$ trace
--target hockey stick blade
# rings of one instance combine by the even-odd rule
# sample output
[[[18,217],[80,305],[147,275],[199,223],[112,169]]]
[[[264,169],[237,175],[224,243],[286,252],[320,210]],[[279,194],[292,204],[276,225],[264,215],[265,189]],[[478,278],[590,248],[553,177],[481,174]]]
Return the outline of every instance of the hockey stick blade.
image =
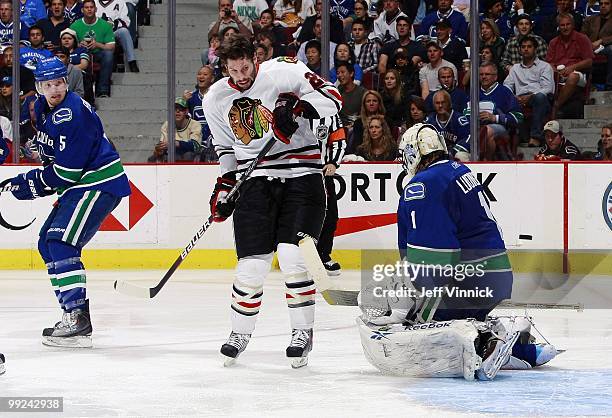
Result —
[[[342,290],[334,289],[329,289],[327,290],[321,291],[322,296],[329,305],[346,306],[357,306],[358,304],[357,299],[359,291]]]
[[[189,243],[183,250],[159,283],[155,287],[145,288],[123,281],[115,281],[114,288],[119,292],[131,296],[143,298],[154,298],[161,290],[166,283],[172,276],[190,252],[195,248],[196,244],[208,229],[214,222],[212,213],[203,225],[199,229]],[[256,166],[260,163],[277,141],[273,136],[264,146],[257,156],[244,171],[241,177],[229,192],[225,199],[229,199],[236,194],[243,183],[250,177]]]

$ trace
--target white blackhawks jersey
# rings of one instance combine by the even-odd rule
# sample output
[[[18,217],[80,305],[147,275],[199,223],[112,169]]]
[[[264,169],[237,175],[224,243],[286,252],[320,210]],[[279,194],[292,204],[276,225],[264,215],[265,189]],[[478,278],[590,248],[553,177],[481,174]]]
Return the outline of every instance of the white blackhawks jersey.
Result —
[[[274,137],[272,126],[272,114],[278,96],[282,93],[294,93],[302,100],[307,102],[317,111],[317,119],[334,116],[341,110],[342,102],[341,95],[335,87],[310,71],[306,65],[291,57],[279,57],[260,64],[253,85],[247,91],[240,91],[227,76],[211,86],[210,90],[204,97],[202,107],[213,137],[213,143],[220,162],[221,174],[232,172],[240,174],[259,153],[267,142]],[[292,136],[289,144],[285,144],[278,140],[261,163],[254,170],[252,176],[266,176],[288,178],[314,173],[321,173],[322,164],[321,150],[319,142],[308,119],[299,117],[295,120],[300,126]]]

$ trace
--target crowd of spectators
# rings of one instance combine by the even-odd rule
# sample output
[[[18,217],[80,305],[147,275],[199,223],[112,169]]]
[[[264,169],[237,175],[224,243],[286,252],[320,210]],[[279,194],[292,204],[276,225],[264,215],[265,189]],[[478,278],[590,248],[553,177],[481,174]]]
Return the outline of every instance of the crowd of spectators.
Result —
[[[609,0],[557,0],[531,1],[480,0],[479,5],[480,48],[474,52],[470,45],[469,2],[460,0],[389,0],[349,2],[330,0],[330,74],[321,74],[321,56],[322,0],[234,0],[219,0],[219,18],[208,27],[209,47],[202,52],[202,65],[209,66],[215,81],[223,76],[223,69],[213,53],[225,37],[237,33],[252,37],[257,47],[258,61],[265,61],[283,55],[294,55],[314,72],[327,78],[338,86],[344,101],[341,117],[347,131],[347,160],[384,160],[398,153],[387,150],[388,143],[396,147],[398,139],[407,128],[418,122],[434,123],[446,139],[449,150],[465,161],[470,154],[470,144],[478,140],[481,160],[514,160],[522,158],[517,146],[542,147],[538,155],[550,152],[547,133],[564,134],[544,129],[548,122],[564,118],[581,118],[585,101],[593,89],[612,90],[612,16]],[[480,114],[471,116],[468,93],[470,82],[470,54],[479,54]],[[478,117],[482,126],[479,138],[470,138],[468,126],[471,117]],[[586,157],[579,152],[572,159]],[[606,145],[601,140],[600,152]]]

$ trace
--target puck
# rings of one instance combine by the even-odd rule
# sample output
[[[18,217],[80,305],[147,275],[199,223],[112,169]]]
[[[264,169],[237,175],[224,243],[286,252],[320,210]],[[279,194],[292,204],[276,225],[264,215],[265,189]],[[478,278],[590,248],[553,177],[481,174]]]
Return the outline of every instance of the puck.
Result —
[[[520,234],[519,237],[519,239],[526,240],[532,240],[532,235],[522,234]]]

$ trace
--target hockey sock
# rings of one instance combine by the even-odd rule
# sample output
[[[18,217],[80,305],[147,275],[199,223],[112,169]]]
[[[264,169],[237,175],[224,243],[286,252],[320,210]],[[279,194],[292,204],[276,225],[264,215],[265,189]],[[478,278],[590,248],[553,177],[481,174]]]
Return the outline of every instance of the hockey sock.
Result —
[[[38,249],[40,254],[42,258],[45,263],[50,281],[57,299],[60,304],[60,307],[64,310],[65,308],[61,296],[57,282],[57,279],[55,271],[55,265],[52,258],[48,248],[47,241],[40,237],[38,244]]]
[[[237,333],[246,334],[251,334],[255,327],[256,319],[260,309],[263,292],[263,282],[271,267],[272,254],[251,256],[239,259],[236,271],[236,278],[233,285],[232,292],[232,330]]]
[[[292,328],[303,329],[308,329],[312,328],[314,323],[315,299],[316,288],[314,283],[309,276],[300,248],[295,244],[279,243],[277,249],[277,254],[280,268],[284,275],[286,290],[286,298],[289,309],[290,320]]]
[[[69,312],[77,308],[84,308],[86,301],[86,276],[84,268],[80,258],[80,249],[62,242],[51,239],[48,243],[49,250],[54,260],[54,268],[56,276],[56,282],[65,310]]]

